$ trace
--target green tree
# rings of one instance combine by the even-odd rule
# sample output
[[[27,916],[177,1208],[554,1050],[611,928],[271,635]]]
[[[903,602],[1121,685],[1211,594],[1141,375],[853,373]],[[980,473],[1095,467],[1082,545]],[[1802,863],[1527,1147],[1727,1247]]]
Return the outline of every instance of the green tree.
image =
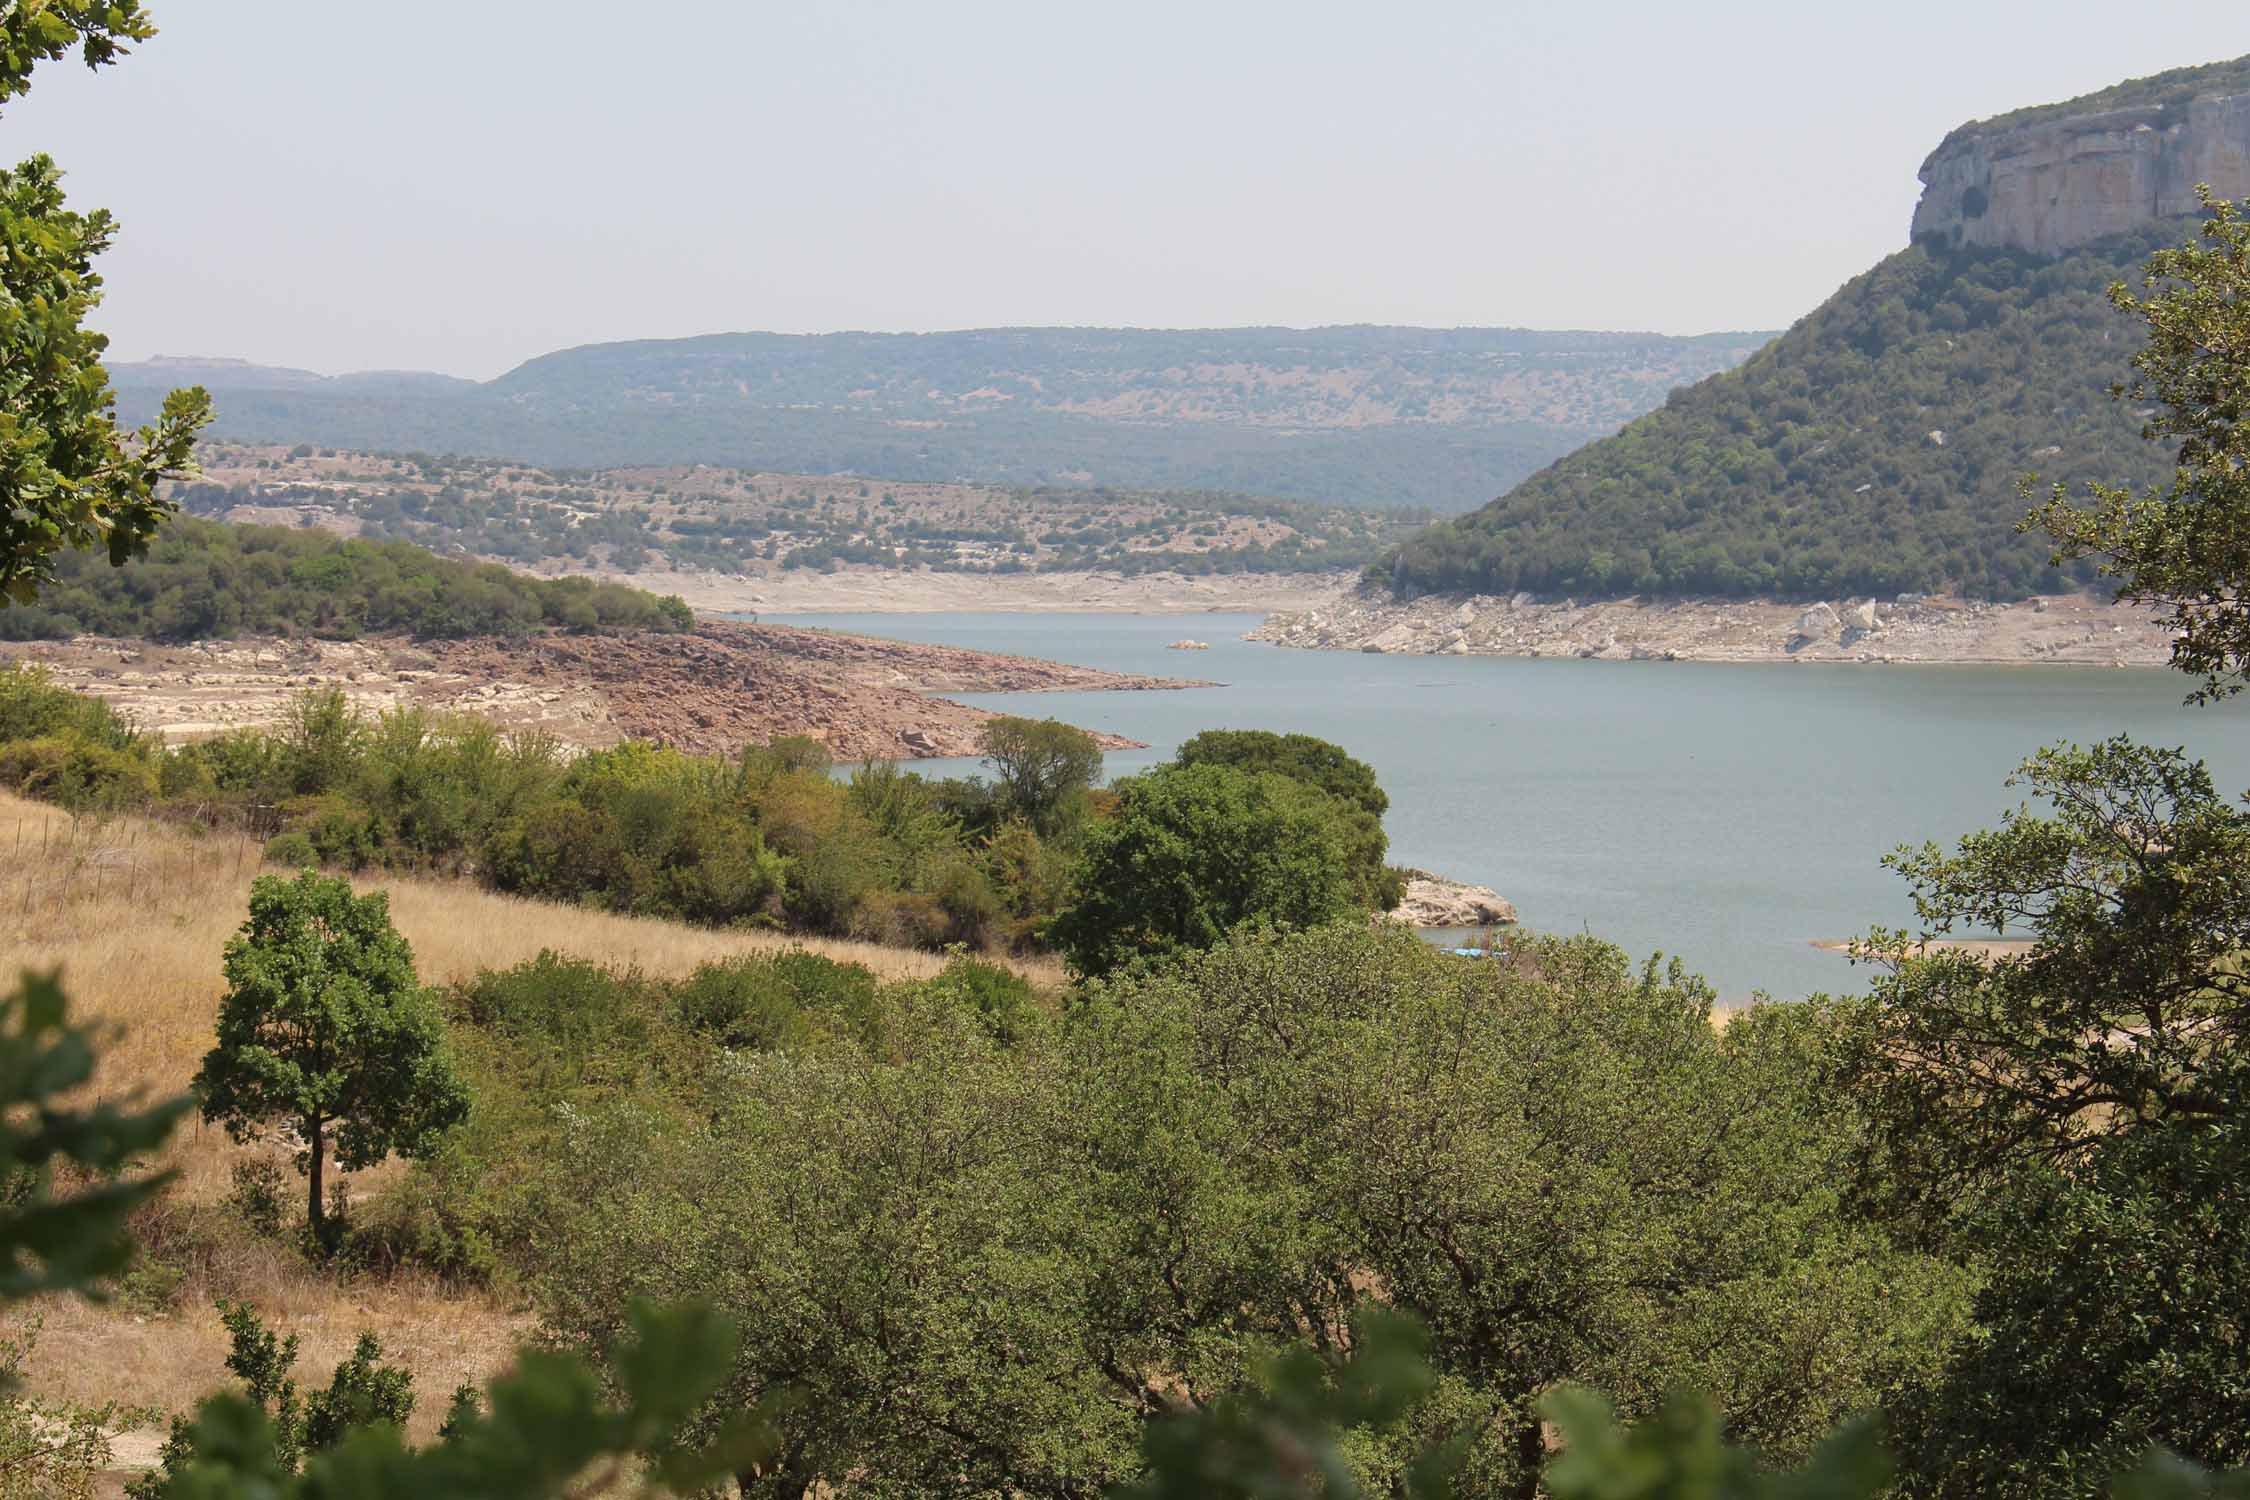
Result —
[[[2111,303],[2147,325],[2148,342],[2131,360],[2134,376],[2115,395],[2156,404],[2141,436],[2178,445],[2176,469],[2169,486],[2137,493],[2128,487],[2092,483],[2093,508],[2074,509],[2063,486],[2023,526],[2044,528],[2056,542],[2058,560],[2101,556],[2103,573],[2120,579],[2119,597],[2164,606],[2176,633],[2172,665],[2202,678],[2199,700],[2232,695],[2250,681],[2250,419],[2250,221],[2236,205],[2197,187],[2206,214],[2201,241],[2155,252],[2145,266],[2145,296],[2137,296],[2121,281],[2109,289]]]
[[[2027,1162],[2081,1166],[2117,1137],[2149,1131],[2200,1131],[2230,1119],[2250,1092],[2250,813],[2219,796],[2201,762],[2117,739],[2091,749],[2060,747],[2039,751],[2013,777],[2046,806],[2014,809],[1999,829],[1971,834],[1951,853],[1932,843],[1891,856],[1938,951],[1922,953],[1922,936],[1876,930],[1859,953],[1884,965],[1863,1060],[1871,1100],[1889,1129],[1896,1169],[1940,1203],[1991,1173]],[[1942,946],[1956,932],[2028,931],[2029,949],[1991,960]]]
[[[987,763],[993,767],[1003,816],[1022,818],[1043,837],[1052,837],[1077,821],[1083,810],[1084,796],[1102,773],[1103,753],[1091,734],[1057,721],[1002,717],[988,721],[980,733],[980,746]]]
[[[1379,820],[1388,810],[1389,800],[1378,784],[1372,768],[1333,743],[1310,735],[1259,730],[1206,730],[1182,743],[1173,759],[1180,765],[1220,764],[1250,771],[1269,771],[1305,782]]]
[[[1710,1392],[1734,1434],[1782,1463],[1804,1459],[1843,1417],[1871,1408],[1904,1375],[1932,1368],[1964,1318],[1965,1277],[1852,1215],[1843,1188],[1865,1124],[1824,1085],[1843,1018],[1826,1006],[1762,1006],[1713,1031],[1708,988],[1674,967],[1633,969],[1617,950],[1592,941],[1527,940],[1511,961],[1466,961],[1432,951],[1409,932],[1342,925],[1274,940],[1240,934],[1211,951],[1114,983],[1082,1007],[1072,1039],[1093,1079],[1070,1103],[1087,1159],[1062,1209],[1104,1271],[1086,1337],[1128,1370],[1152,1371],[1152,1400],[1176,1382],[1192,1391],[1226,1388],[1246,1349],[1308,1327],[1332,1337],[1371,1296],[1420,1320],[1444,1383],[1400,1443],[1457,1433],[1469,1439],[1465,1490],[1532,1497],[1542,1484],[1542,1399],[1565,1382],[1595,1386],[1641,1416],[1677,1386]]]
[[[331,1140],[341,1169],[369,1167],[394,1152],[417,1158],[433,1148],[442,1132],[465,1116],[469,1104],[445,1046],[441,1014],[434,995],[418,985],[409,946],[390,924],[386,895],[354,896],[348,881],[307,871],[292,880],[263,876],[253,884],[248,920],[225,950],[224,969],[230,987],[221,1004],[216,1043],[194,1081],[202,1114],[240,1140],[261,1138],[279,1122],[295,1129],[299,1164],[308,1181],[308,1218],[317,1242],[327,1242],[322,1170]]]
[[[1319,790],[1340,803],[1360,898],[1371,909],[1387,911],[1396,906],[1404,894],[1404,879],[1387,865],[1388,841],[1380,820],[1388,808],[1388,798],[1377,783],[1373,769],[1331,742],[1303,734],[1281,734],[1260,730],[1215,730],[1202,732],[1180,745],[1174,762],[1184,766],[1213,764],[1282,775]]]
[[[102,287],[91,263],[113,240],[116,224],[106,212],[77,213],[65,208],[60,171],[52,159],[40,154],[0,173],[0,238],[10,249],[0,260],[0,538],[0,598],[27,604],[53,576],[53,556],[67,549],[99,547],[116,566],[141,553],[176,504],[156,493],[161,481],[191,474],[194,435],[210,418],[210,400],[200,387],[170,393],[156,422],[128,435],[117,427],[114,395],[99,361],[108,339],[84,326]],[[155,29],[137,0],[25,0],[0,14],[0,104],[26,92],[35,65],[76,51],[90,69],[108,64]]]
[[[1904,934],[1878,932],[1861,951],[1881,964],[1853,1078],[1881,1131],[1868,1178],[1902,1222],[1945,1236],[1988,1268],[1975,1303],[1979,1334],[1961,1341],[1947,1370],[1898,1405],[1906,1487],[1923,1495],[2092,1496],[2154,1442],[2206,1463],[2250,1460],[2250,1375],[2240,1290],[2250,1272],[2250,1224],[2237,1205],[2250,1163],[2250,971],[2250,815],[2218,796],[2199,762],[2121,741],[2040,752],[2020,772],[2045,809],[2022,808],[1949,853],[1933,845],[1895,855],[1928,932],[2026,930],[2030,947],[1994,960],[1922,947]]]
[[[1216,765],[1158,768],[1118,783],[1119,807],[1088,830],[1071,905],[1054,919],[1050,936],[1076,972],[1104,976],[1134,958],[1209,947],[1242,922],[1265,921],[1309,928],[1359,910],[1347,824],[1333,799],[1289,777]]]
[[[1462,1448],[1465,1493],[1531,1493],[1545,1458],[1538,1402],[1562,1380],[1591,1382],[1645,1413],[1677,1382],[1711,1389],[1736,1434],[1789,1463],[1935,1353],[1960,1321],[1960,1275],[1845,1214],[1842,1185],[1859,1118],[1823,1087],[1831,1013],[1779,1006],[1713,1031],[1707,990],[1675,976],[1633,974],[1615,951],[1587,941],[1528,947],[1521,965],[1463,962],[1401,932],[1350,923],[1284,937],[1241,933],[1215,950],[1093,990],[1051,1023],[1000,1028],[956,985],[890,993],[880,1032],[733,1058],[713,1109],[696,1120],[632,1099],[572,1119],[547,1293],[551,1326],[590,1352],[614,1337],[616,1310],[638,1297],[709,1294],[747,1330],[732,1380],[703,1423],[796,1388],[769,1465],[744,1476],[747,1494],[1078,1494],[1145,1476],[1161,1423],[1220,1412],[1211,1440],[1233,1443],[1275,1359],[1310,1341],[1319,1383],[1341,1375],[1363,1319],[1388,1304],[1420,1320],[1437,1378],[1345,1437],[1339,1456],[1369,1491],[1394,1491],[1432,1448]]]

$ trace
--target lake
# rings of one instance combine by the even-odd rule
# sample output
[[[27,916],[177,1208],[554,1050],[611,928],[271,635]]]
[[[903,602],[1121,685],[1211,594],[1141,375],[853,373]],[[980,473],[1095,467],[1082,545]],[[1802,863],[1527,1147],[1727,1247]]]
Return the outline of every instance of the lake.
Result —
[[[2039,745],[2125,734],[2203,756],[2223,791],[2250,789],[2250,709],[2182,707],[2188,679],[2157,670],[1618,662],[1306,652],[1241,641],[1258,615],[1135,616],[953,613],[765,616],[772,621],[1041,657],[1128,672],[1214,679],[1226,686],[1178,692],[960,695],[960,701],[1127,735],[1152,747],[1107,757],[1112,777],[1164,760],[1180,741],[1205,728],[1259,728],[1317,734],[1371,763],[1392,800],[1386,823],[1394,861],[1492,887],[1515,903],[1527,928],[1600,934],[1636,954],[1677,953],[1733,1000],[1759,990],[1786,997],[1864,987],[1866,972],[1809,944],[1912,920],[1903,884],[1878,861],[1901,842],[1958,838],[2021,800],[2001,783]],[[937,775],[973,770],[975,762],[918,764]],[[1167,651],[1181,637],[1210,642],[1208,652]]]

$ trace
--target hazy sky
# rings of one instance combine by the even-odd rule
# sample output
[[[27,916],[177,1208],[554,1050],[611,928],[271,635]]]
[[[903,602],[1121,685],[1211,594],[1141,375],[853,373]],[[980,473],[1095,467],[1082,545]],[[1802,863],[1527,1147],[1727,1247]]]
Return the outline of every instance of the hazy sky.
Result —
[[[74,202],[116,211],[125,232],[104,264],[114,357],[206,353],[323,369],[426,368],[486,378],[531,355],[582,342],[731,330],[935,329],[1012,324],[1232,325],[1367,322],[1699,331],[1783,326],[1905,238],[1921,158],[1953,124],[2163,69],[2250,53],[2250,9],[2237,0],[1993,3],[1976,0],[1585,0],[1543,4],[1195,0],[773,4],[720,0],[152,0],[161,36],[105,73],[52,64],[0,123],[9,160],[44,148],[65,166]]]

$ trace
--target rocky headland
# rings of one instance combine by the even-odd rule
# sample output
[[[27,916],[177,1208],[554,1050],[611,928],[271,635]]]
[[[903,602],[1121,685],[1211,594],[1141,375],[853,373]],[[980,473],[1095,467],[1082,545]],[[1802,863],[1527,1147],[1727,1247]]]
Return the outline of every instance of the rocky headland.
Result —
[[[1012,656],[785,627],[706,621],[689,634],[539,635],[422,642],[394,636],[346,642],[260,638],[175,645],[85,636],[66,642],[0,646],[0,659],[44,663],[65,686],[105,698],[145,729],[177,741],[278,721],[293,696],[308,688],[335,687],[368,712],[408,705],[474,713],[510,729],[540,730],[582,750],[643,738],[699,752],[728,754],[790,734],[820,739],[838,761],[973,755],[990,712],[931,695],[947,692],[1153,690],[1200,685],[1182,680],[1133,676]],[[1104,748],[1138,748],[1137,741],[1097,734]]]
[[[1958,246],[2013,248],[2050,256],[2161,219],[2197,213],[2196,185],[2208,184],[2223,198],[2250,194],[2250,72],[2236,66],[2237,79],[2220,77],[2203,93],[2186,83],[2120,107],[2101,108],[2104,95],[1963,126],[1945,139],[1919,169],[1924,189],[1912,219],[1912,235]],[[2104,93],[2126,98],[2132,84]]]
[[[1431,595],[1399,602],[1380,590],[1360,589],[1315,609],[1274,613],[1246,638],[1290,647],[1404,654],[1486,655],[1605,660],[1667,660],[2159,666],[2168,662],[2173,636],[2149,610],[2074,594],[2002,603],[1906,595],[1890,600],[1846,599],[1812,604],[1737,600],[1539,599],[1529,595]]]

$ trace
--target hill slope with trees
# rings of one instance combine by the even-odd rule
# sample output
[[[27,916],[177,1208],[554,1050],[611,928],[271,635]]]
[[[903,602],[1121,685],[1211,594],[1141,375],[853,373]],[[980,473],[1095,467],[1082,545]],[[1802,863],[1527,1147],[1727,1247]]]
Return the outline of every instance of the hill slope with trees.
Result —
[[[684,631],[694,620],[681,600],[590,578],[538,579],[503,566],[444,558],[408,542],[347,539],[316,529],[229,525],[183,517],[170,521],[139,562],[118,569],[90,552],[62,553],[53,560],[54,582],[33,602],[0,605],[0,640],[59,640],[82,634],[175,641],[298,633],[336,640],[392,631],[439,639],[519,634],[544,628]]]
[[[2161,222],[2052,260],[2022,251],[1905,249],[1858,277],[1743,366],[1674,392],[1662,408],[1550,466],[1481,510],[1413,537],[1387,560],[1388,577],[1399,590],[1823,596],[1950,590],[2009,599],[2091,578],[2090,563],[2059,572],[2048,565],[2049,542],[2014,531],[2027,506],[2019,485],[2027,473],[2083,491],[2085,481],[2148,484],[2168,473],[2170,452],[2139,437],[2141,417],[2108,395],[2135,344],[2135,329],[2104,297],[2109,283],[2136,277],[2149,253],[2192,236],[2192,220]]]

